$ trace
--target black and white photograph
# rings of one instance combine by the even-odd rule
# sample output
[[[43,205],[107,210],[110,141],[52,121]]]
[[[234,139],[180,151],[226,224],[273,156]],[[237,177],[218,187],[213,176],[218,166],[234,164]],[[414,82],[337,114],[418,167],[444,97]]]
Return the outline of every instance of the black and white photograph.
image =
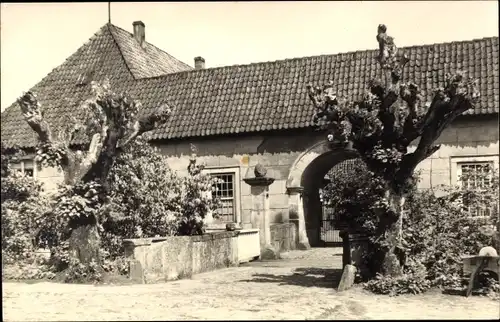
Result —
[[[478,1],[319,1],[1,2],[0,7],[2,321],[11,321],[368,320],[500,320],[499,73],[499,1]]]

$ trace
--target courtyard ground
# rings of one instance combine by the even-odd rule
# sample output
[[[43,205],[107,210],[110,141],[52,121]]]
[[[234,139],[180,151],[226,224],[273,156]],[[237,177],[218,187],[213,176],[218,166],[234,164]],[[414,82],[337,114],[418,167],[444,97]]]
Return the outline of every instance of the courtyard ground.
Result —
[[[433,293],[415,296],[391,297],[371,294],[358,287],[339,294],[332,286],[337,285],[341,272],[341,250],[337,248],[316,248],[308,251],[295,251],[284,254],[285,259],[278,261],[248,263],[239,267],[196,275],[191,279],[151,285],[106,285],[102,286],[62,284],[42,282],[30,284],[24,283],[3,283],[3,321],[51,321],[64,320],[68,321],[91,320],[212,320],[216,319],[233,320],[243,319],[252,320],[275,319],[367,319],[499,319],[500,304],[488,298],[474,296],[469,298]]]

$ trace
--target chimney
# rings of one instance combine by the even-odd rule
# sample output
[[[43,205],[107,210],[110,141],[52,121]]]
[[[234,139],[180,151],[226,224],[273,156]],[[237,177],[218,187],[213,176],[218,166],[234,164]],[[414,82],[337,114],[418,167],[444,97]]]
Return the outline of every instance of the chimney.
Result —
[[[134,37],[138,43],[142,46],[144,45],[145,41],[145,24],[141,21],[137,21],[133,22],[133,31]]]
[[[197,70],[200,69],[204,69],[205,67],[205,59],[202,57],[199,56],[194,58],[195,65],[195,69]]]

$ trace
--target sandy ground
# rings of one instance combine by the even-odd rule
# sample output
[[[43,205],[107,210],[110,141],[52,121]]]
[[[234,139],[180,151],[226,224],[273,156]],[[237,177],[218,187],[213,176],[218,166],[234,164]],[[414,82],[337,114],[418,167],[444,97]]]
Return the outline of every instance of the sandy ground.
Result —
[[[331,286],[338,284],[341,262],[341,249],[329,248],[318,248],[307,251],[296,251],[285,254],[285,260],[266,262],[256,262],[237,267],[196,275],[191,279],[151,285],[100,286],[59,284],[42,282],[33,284],[19,283],[3,283],[3,319],[7,321],[108,320],[211,320],[218,319],[229,320],[248,319],[252,320],[275,319],[484,319],[500,319],[500,304],[488,298],[475,296],[470,298],[434,293],[416,296],[390,297],[370,294],[358,288],[339,293]]]

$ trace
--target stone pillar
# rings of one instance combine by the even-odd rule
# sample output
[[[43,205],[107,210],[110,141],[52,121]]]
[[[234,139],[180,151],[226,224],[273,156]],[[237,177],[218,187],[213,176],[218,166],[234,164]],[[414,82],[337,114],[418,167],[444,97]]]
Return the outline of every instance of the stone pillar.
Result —
[[[251,218],[253,228],[259,228],[261,251],[261,259],[274,259],[278,257],[278,250],[274,249],[271,243],[270,221],[269,192],[269,185],[273,183],[274,179],[266,176],[267,171],[263,170],[261,166],[257,165],[255,173],[257,175],[253,178],[245,178],[244,181],[251,186],[251,191],[253,203],[251,211]]]
[[[289,196],[289,218],[291,222],[295,222],[297,224],[298,240],[298,249],[305,250],[310,249],[310,246],[306,231],[306,227],[305,220],[303,203],[302,198],[303,187],[291,187],[286,189]]]

